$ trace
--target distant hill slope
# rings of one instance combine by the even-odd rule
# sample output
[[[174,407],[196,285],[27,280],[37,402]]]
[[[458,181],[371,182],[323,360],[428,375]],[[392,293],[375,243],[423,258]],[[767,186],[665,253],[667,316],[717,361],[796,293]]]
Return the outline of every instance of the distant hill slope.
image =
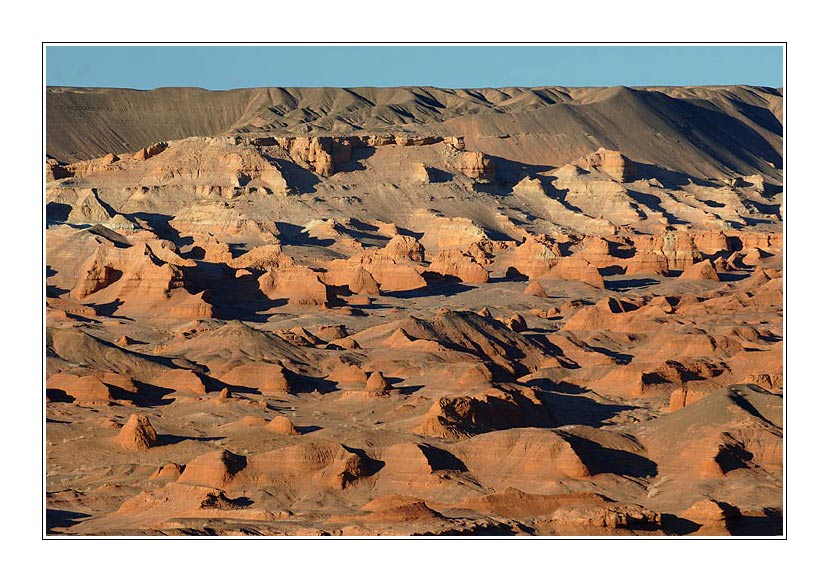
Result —
[[[379,88],[260,88],[220,91],[191,88],[164,88],[151,91],[49,87],[46,93],[47,154],[65,162],[94,158],[109,152],[133,151],[156,141],[239,132],[295,133],[339,133],[397,131],[464,136],[469,149],[529,164],[558,167],[600,147],[620,150],[633,159],[698,176],[761,173],[773,181],[781,180],[783,96],[781,90],[746,86],[715,87],[595,88],[562,88],[439,89],[428,87]]]

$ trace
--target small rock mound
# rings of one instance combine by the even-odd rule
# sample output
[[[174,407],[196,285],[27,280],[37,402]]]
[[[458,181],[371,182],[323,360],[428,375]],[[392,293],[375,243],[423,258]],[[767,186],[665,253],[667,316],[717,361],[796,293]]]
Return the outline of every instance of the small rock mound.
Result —
[[[548,273],[549,276],[556,277],[560,279],[574,281],[580,281],[588,285],[601,289],[605,289],[605,283],[597,267],[585,260],[579,257],[563,257],[557,261]]]
[[[388,394],[388,392],[391,388],[391,385],[381,372],[375,370],[369,377],[366,384],[366,388],[370,393],[379,394]]]
[[[549,415],[533,389],[514,391],[492,388],[471,396],[442,397],[435,401],[423,417],[421,423],[414,432],[424,436],[455,439],[489,431],[537,425],[546,425],[550,423]]]
[[[413,237],[402,235],[395,235],[387,244],[383,250],[385,254],[397,260],[405,260],[419,262],[423,262],[425,250],[422,244]]]
[[[359,343],[354,339],[350,337],[334,340],[327,345],[329,347],[333,346],[338,347],[342,349],[360,349]]]
[[[99,379],[91,375],[82,376],[78,376],[68,373],[58,373],[47,378],[47,389],[56,389],[62,391],[77,401],[86,402],[104,402],[112,400],[113,396],[109,387]]]
[[[436,172],[434,168],[429,167],[422,163],[415,163],[412,167],[411,178],[414,182],[426,184],[431,182],[434,180],[434,176]]]
[[[331,381],[335,382],[339,385],[360,385],[368,383],[368,376],[360,367],[354,364],[343,363],[338,366],[328,375],[327,379]]]
[[[207,394],[207,389],[203,380],[197,373],[187,369],[170,369],[153,379],[153,384],[164,388],[197,394]]]
[[[167,147],[167,143],[162,142],[158,142],[150,146],[145,147],[138,151],[133,155],[133,159],[137,161],[143,161],[148,159],[164,151]]]
[[[391,523],[404,522],[408,523],[415,522],[431,522],[444,519],[444,516],[432,509],[422,500],[400,495],[390,495],[373,500],[361,508],[371,514],[363,520],[375,522],[387,522]]]
[[[183,466],[170,462],[168,462],[158,468],[150,477],[151,480],[159,480],[170,479],[175,480],[179,478],[183,469]]]
[[[512,315],[504,321],[505,325],[511,330],[515,332],[522,332],[528,330],[527,324],[523,316],[517,313]]]
[[[301,435],[292,421],[287,417],[279,415],[273,418],[265,427],[270,431],[283,435]]]
[[[117,442],[120,447],[126,450],[133,451],[144,451],[160,444],[156,431],[152,426],[148,417],[143,415],[132,414],[127,422],[120,431],[117,437]]]
[[[224,488],[233,478],[239,472],[248,465],[246,457],[235,454],[228,450],[222,449],[206,453],[194,459],[187,463],[184,470],[178,480],[180,482],[216,488]]]
[[[542,285],[537,281],[533,279],[528,285],[524,291],[525,295],[538,297],[543,298],[547,298],[548,296]]]
[[[222,382],[235,386],[257,389],[263,394],[280,394],[291,393],[293,390],[285,369],[281,365],[264,362],[250,362],[233,368],[219,377]]]
[[[430,271],[441,274],[446,276],[455,277],[465,283],[481,284],[489,282],[489,273],[486,268],[479,264],[474,257],[457,249],[442,250],[433,262],[430,265]]]
[[[680,275],[679,279],[719,281],[719,277],[712,263],[709,259],[705,259],[689,267]]]
[[[706,498],[695,503],[691,507],[680,513],[680,517],[690,520],[701,525],[700,529],[694,532],[695,535],[713,536],[726,535],[730,534],[729,524],[731,520],[739,516],[739,512],[733,507],[727,504]]]
[[[380,289],[379,285],[370,272],[360,266],[355,266],[348,263],[339,262],[335,262],[329,265],[329,269],[324,275],[325,282],[329,285],[340,287],[347,287],[352,294],[368,296],[376,296],[380,294]]]
[[[662,516],[658,513],[633,503],[620,503],[608,502],[601,505],[582,505],[561,507],[552,513],[550,524],[556,534],[561,535],[569,535],[589,533],[595,535],[612,534],[622,532],[634,532],[641,531],[659,534],[662,528]]]
[[[335,299],[332,289],[321,280],[318,273],[305,266],[291,266],[285,267],[281,266],[277,269],[269,269],[257,280],[262,293],[270,299],[287,299],[290,304],[295,305],[329,306]]]

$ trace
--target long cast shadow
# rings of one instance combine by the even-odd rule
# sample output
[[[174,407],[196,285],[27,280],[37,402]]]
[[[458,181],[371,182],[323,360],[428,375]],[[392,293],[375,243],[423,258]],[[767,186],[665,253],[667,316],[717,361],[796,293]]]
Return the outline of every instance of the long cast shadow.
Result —
[[[371,476],[377,473],[385,466],[385,462],[372,458],[362,449],[347,446],[343,445],[344,449],[360,457],[360,463],[366,471],[366,474],[359,477],[366,477]]]
[[[661,513],[661,522],[664,529],[667,533],[681,536],[691,534],[697,531],[701,528],[701,525],[690,520],[673,515],[675,514]]]
[[[128,392],[118,387],[111,385],[107,385],[115,396],[122,399],[131,401],[137,406],[150,408],[170,404],[175,400],[167,397],[176,392],[171,389],[164,388],[140,381],[134,380],[133,383],[139,391],[135,393]]]
[[[52,509],[46,508],[46,534],[62,534],[55,530],[60,529],[69,528],[81,522],[85,519],[90,517],[91,515],[79,512]]]
[[[363,161],[369,158],[376,152],[376,148],[373,146],[360,146],[352,148],[351,155],[348,161],[338,165],[336,168],[338,172],[352,172],[365,170],[366,166]]]
[[[275,158],[265,154],[264,156],[273,164],[278,167],[286,182],[290,190],[297,194],[310,194],[316,192],[316,187],[321,181],[318,175],[304,168],[289,160],[281,158]]]
[[[764,516],[741,516],[734,519],[729,523],[730,532],[736,536],[778,536],[783,534],[783,516],[781,511],[777,509],[764,508]]]
[[[570,444],[578,456],[589,470],[592,475],[607,473],[641,478],[646,477],[654,477],[657,473],[657,467],[656,463],[643,456],[627,451],[607,448],[590,440],[563,432],[563,436]]]
[[[383,296],[401,299],[408,299],[439,296],[448,297],[473,289],[473,286],[461,283],[457,278],[445,278],[443,281],[432,283],[425,287],[413,290],[389,292],[383,292]]]
[[[163,446],[168,445],[173,445],[187,441],[208,442],[219,440],[224,438],[226,436],[215,436],[211,437],[205,436],[186,436],[167,434],[159,434],[158,437],[159,444]]]
[[[335,239],[319,239],[310,235],[304,231],[304,227],[290,223],[278,221],[276,224],[281,236],[280,237],[282,243],[288,245],[312,246],[319,247],[327,247],[331,246],[335,243]]]
[[[678,217],[666,210],[662,205],[662,200],[653,195],[632,190],[628,190],[628,195],[632,198],[639,204],[646,207],[653,212],[661,214],[667,218],[670,224],[675,225],[690,224],[689,222],[678,218]]]
[[[591,427],[600,427],[619,413],[636,409],[634,406],[600,403],[584,395],[587,391],[575,385],[564,383],[558,383],[546,378],[537,378],[527,382],[527,385],[541,389],[541,398],[549,412],[550,416],[557,426],[570,425],[583,425]]]
[[[609,279],[605,280],[606,289],[613,291],[628,291],[632,289],[647,287],[659,283],[658,280],[651,278],[627,278],[625,279],[619,279],[613,280]]]
[[[309,425],[305,426],[295,426],[295,429],[302,435],[309,434],[323,429],[323,427],[316,425]]]

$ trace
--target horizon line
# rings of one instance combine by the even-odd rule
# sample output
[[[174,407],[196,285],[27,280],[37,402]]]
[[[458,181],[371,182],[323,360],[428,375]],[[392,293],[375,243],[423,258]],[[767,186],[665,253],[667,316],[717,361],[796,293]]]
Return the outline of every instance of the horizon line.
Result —
[[[462,86],[454,87],[425,84],[391,85],[262,85],[240,86],[224,88],[211,88],[195,85],[163,85],[149,88],[120,86],[98,85],[43,85],[47,89],[100,89],[142,91],[153,91],[165,89],[195,89],[214,92],[259,89],[399,89],[425,88],[444,90],[523,89],[548,89],[552,88],[571,89],[600,89],[623,88],[637,89],[648,88],[656,89],[663,88],[711,88],[744,87],[764,89],[784,90],[784,85],[778,86],[761,84],[736,82],[736,83],[688,84],[658,84],[636,85],[619,84],[609,85],[524,85]]]

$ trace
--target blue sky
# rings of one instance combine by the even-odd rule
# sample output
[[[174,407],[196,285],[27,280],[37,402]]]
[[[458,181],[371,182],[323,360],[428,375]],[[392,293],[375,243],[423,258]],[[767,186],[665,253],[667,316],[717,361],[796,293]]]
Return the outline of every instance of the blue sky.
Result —
[[[461,87],[533,86],[694,85],[746,84],[779,87],[783,85],[783,48],[779,46],[511,46],[212,46],[50,46],[46,48],[46,85],[52,85],[148,89],[169,86],[193,86],[212,89],[270,86],[296,87],[321,86],[347,87],[425,85],[450,88]]]

